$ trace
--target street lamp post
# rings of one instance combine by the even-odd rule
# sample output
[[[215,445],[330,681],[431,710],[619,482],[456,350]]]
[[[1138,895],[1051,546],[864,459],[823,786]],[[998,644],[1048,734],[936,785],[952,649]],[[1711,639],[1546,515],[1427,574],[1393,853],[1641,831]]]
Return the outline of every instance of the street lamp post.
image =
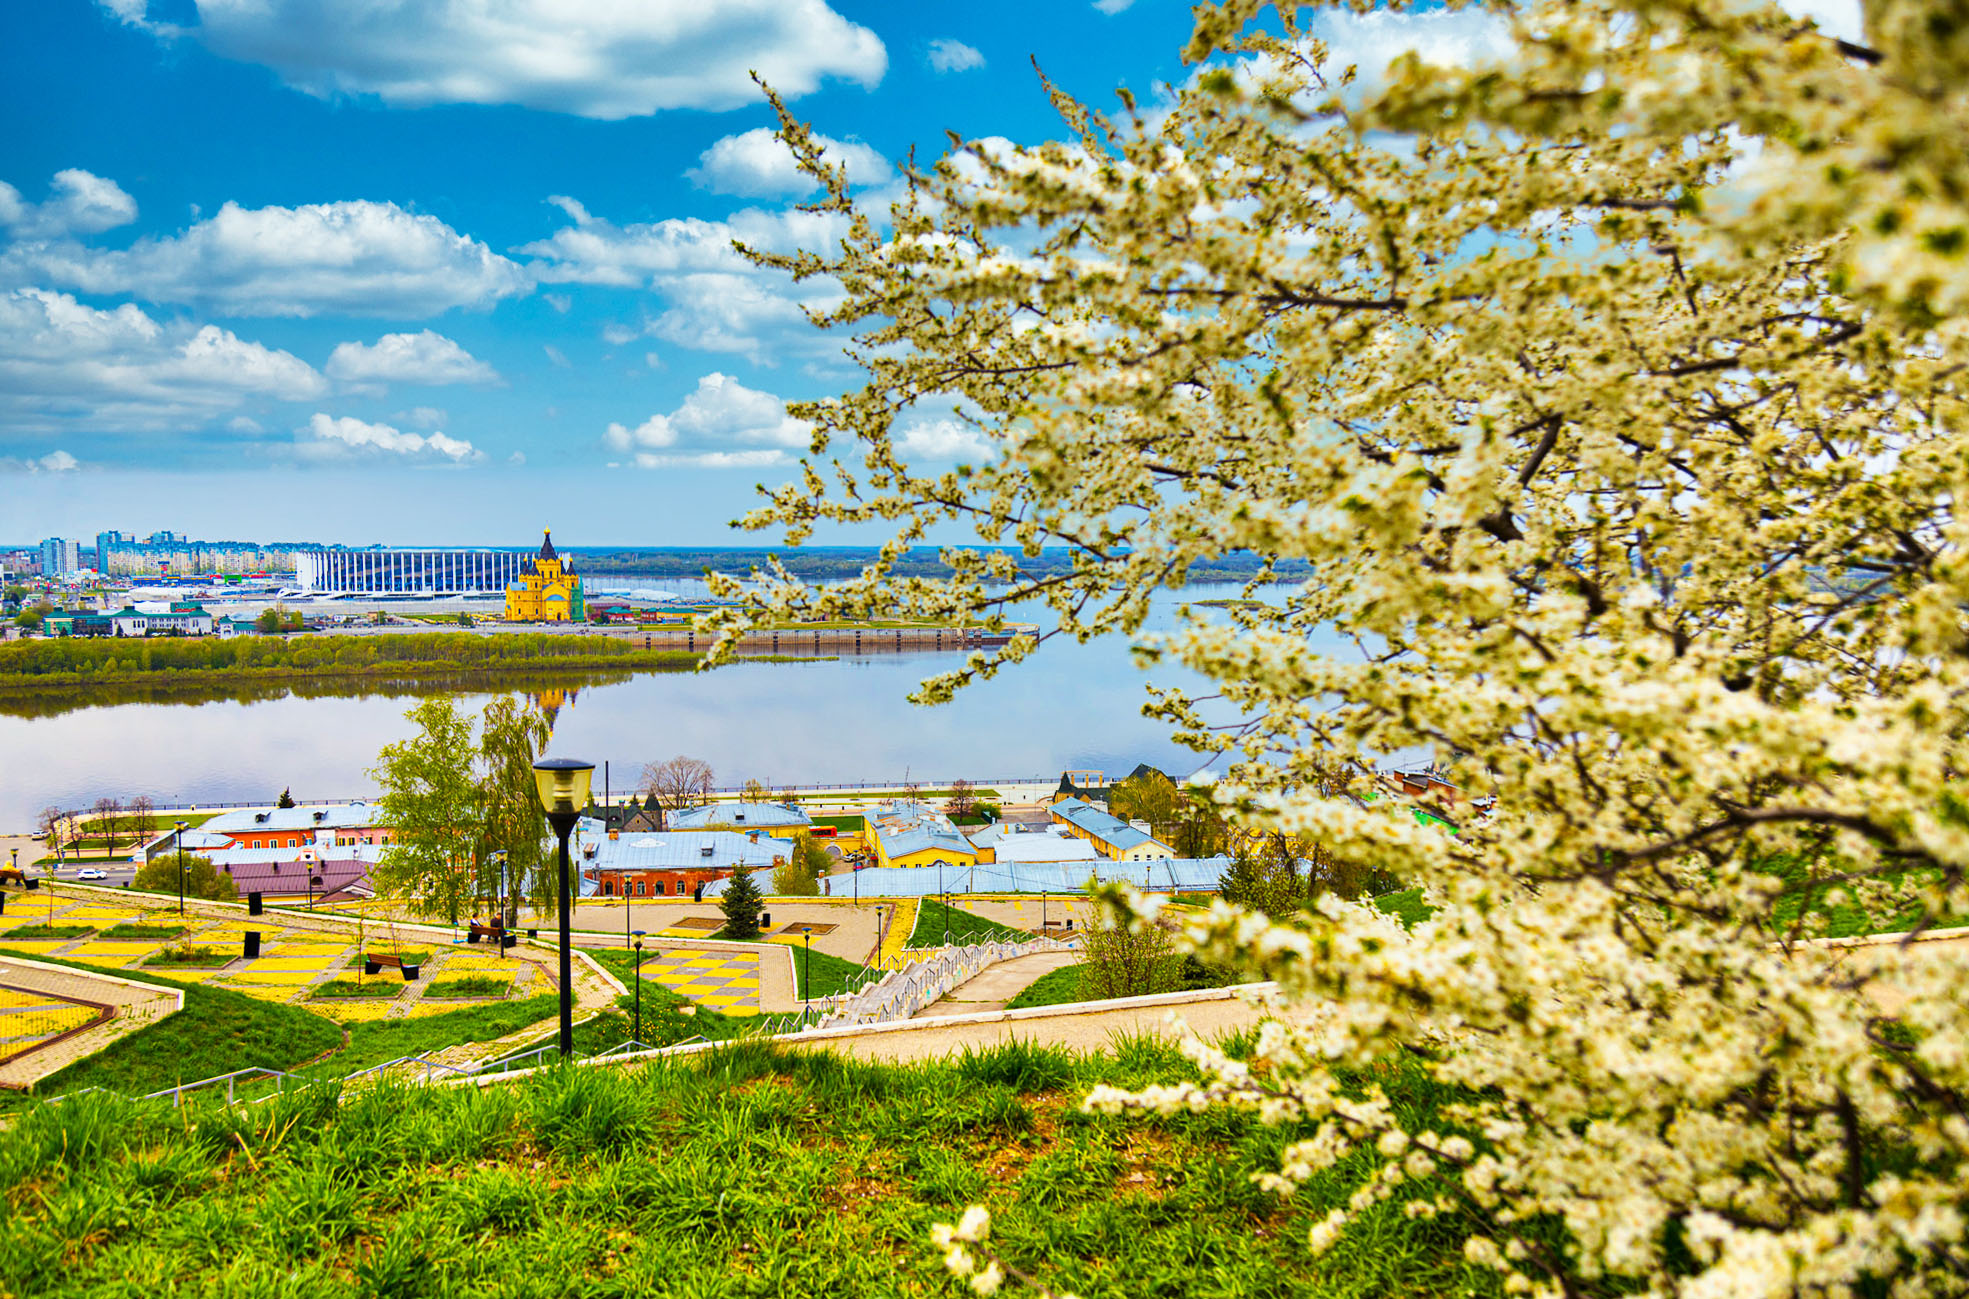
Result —
[[[947,898],[943,902],[943,945],[948,946],[950,941],[949,928],[949,918]],[[939,859],[935,862],[938,869],[938,893],[941,898],[944,894],[944,880],[943,871],[946,864],[943,859]]]
[[[633,1038],[641,1046],[640,1031],[640,986],[641,982],[640,969],[642,962],[643,938],[646,931],[634,931],[634,944],[635,962],[632,972],[634,987],[634,1027]]]
[[[811,926],[802,926],[805,945],[805,954],[802,971],[803,1013],[803,1022],[811,1012]]]
[[[560,1009],[559,1051],[564,1060],[573,1054],[570,870],[569,837],[583,809],[588,805],[594,764],[574,758],[544,758],[533,765],[537,787],[547,820],[558,838],[558,877]]]
[[[175,823],[176,831],[176,841],[178,862],[179,910],[181,917],[185,911],[185,863],[182,839],[183,834],[188,825],[188,821],[178,819]]]

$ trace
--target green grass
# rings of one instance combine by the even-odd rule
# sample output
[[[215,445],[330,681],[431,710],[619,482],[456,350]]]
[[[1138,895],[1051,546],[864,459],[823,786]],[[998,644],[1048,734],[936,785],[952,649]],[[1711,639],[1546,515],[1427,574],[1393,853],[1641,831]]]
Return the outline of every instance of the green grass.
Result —
[[[106,940],[147,940],[174,939],[187,932],[188,927],[172,925],[151,925],[122,923],[101,931],[99,937]]]
[[[406,985],[394,980],[386,981],[378,977],[367,980],[345,979],[333,980],[314,986],[309,994],[312,999],[371,999],[392,998],[401,994]]]
[[[1049,971],[1020,992],[1006,1005],[1006,1009],[1018,1009],[1075,1003],[1086,999],[1082,989],[1082,965],[1074,964]]]
[[[1419,887],[1381,895],[1372,899],[1373,905],[1379,910],[1400,920],[1405,928],[1410,928],[1434,915],[1434,909],[1424,902]]]
[[[430,959],[429,949],[409,949],[398,951],[386,951],[382,949],[373,949],[366,954],[360,953],[352,955],[348,963],[351,967],[362,967],[367,959],[374,959],[378,956],[394,956],[406,964],[422,965]],[[394,966],[385,966],[386,969],[394,969]]]
[[[1870,905],[1855,898],[1852,886],[1844,886],[1849,898],[1836,903],[1831,900],[1833,885],[1809,885],[1805,868],[1787,858],[1772,862],[1771,869],[1786,880],[1787,890],[1776,900],[1773,910],[1773,924],[1789,933],[1796,925],[1804,936],[1838,938],[1907,932],[1926,921],[1925,928],[1948,928],[1969,925],[1969,917],[1947,915],[1933,916],[1918,902],[1898,906],[1878,900]],[[1828,864],[1823,870],[1836,874],[1840,867]],[[1897,884],[1906,877],[1890,876]]]
[[[93,933],[95,929],[86,925],[49,925],[44,923],[17,927],[5,933],[0,939],[35,940],[72,939]]]
[[[163,969],[176,968],[197,968],[201,969],[218,968],[230,963],[235,958],[227,953],[205,945],[186,947],[168,947],[152,954],[143,961],[144,966]]]
[[[150,1027],[119,1039],[100,1052],[63,1069],[37,1085],[36,1094],[46,1096],[97,1086],[132,1096],[253,1066],[287,1070],[342,1043],[341,1029],[331,1021],[296,1007],[262,1001],[239,993],[119,969],[117,977],[185,990],[185,1008]],[[81,962],[54,961],[96,974],[104,971]]]
[[[558,995],[550,993],[519,1000],[464,1007],[441,1014],[410,1019],[362,1021],[348,1025],[348,1045],[305,1073],[325,1078],[336,1078],[395,1059],[427,1053],[462,1043],[491,1041],[520,1031],[557,1014]]]
[[[864,967],[858,962],[838,957],[816,950],[811,953],[811,987],[806,986],[809,972],[808,953],[803,945],[794,945],[789,948],[793,955],[795,974],[794,995],[818,998],[835,995],[849,990],[850,981],[862,973]]]
[[[973,914],[954,906],[948,907],[939,901],[924,897],[920,903],[914,928],[905,947],[933,947],[943,944],[947,915],[950,940],[954,945],[997,939],[1023,940],[1032,937],[1030,933]]]
[[[425,993],[426,998],[435,997],[504,997],[512,988],[512,978],[475,975],[435,981],[430,984]]]
[[[0,1292],[40,1296],[315,1296],[825,1295],[832,1299],[969,1294],[946,1275],[928,1232],[976,1201],[993,1211],[992,1246],[1053,1289],[1098,1298],[1161,1295],[1349,1298],[1500,1294],[1496,1274],[1464,1264],[1460,1220],[1408,1218],[1405,1203],[1444,1189],[1426,1178],[1365,1212],[1329,1252],[1311,1257],[1307,1231],[1381,1167],[1373,1151],[1355,1151],[1285,1198],[1252,1184],[1309,1125],[1266,1126],[1242,1111],[1117,1119],[1080,1113],[1079,1098],[1099,1082],[1134,1087],[1195,1076],[1169,1045],[1137,1037],[1093,1057],[1019,1043],[921,1065],[883,1065],[750,1043],[636,1069],[549,1069],[510,1087],[428,1088],[383,1083],[346,1096],[325,1087],[230,1111],[203,1101],[182,1112],[91,1097],[33,1111],[0,1137]],[[1424,1122],[1447,1098],[1409,1065],[1381,1077],[1399,1107]]]

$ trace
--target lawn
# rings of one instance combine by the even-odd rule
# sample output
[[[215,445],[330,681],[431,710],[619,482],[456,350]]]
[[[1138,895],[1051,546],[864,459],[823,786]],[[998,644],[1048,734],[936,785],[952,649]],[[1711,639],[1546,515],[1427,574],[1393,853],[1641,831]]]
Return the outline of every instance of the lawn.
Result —
[[[315,986],[309,994],[311,999],[337,1000],[394,998],[404,991],[405,984],[396,980],[387,981],[377,977],[366,980],[352,979],[336,979]]]
[[[433,981],[426,990],[425,998],[478,998],[503,997],[511,990],[513,982],[510,976],[505,977],[473,975]]]
[[[175,939],[187,932],[189,926],[171,925],[152,925],[133,923],[120,923],[102,931],[99,937],[106,940],[150,940]]]
[[[950,939],[954,945],[997,939],[1020,941],[1033,937],[1030,933],[973,914],[956,907],[947,907],[939,901],[924,897],[919,905],[915,926],[905,946],[915,948],[939,946],[943,944],[947,916]]]
[[[1464,1263],[1460,1219],[1408,1217],[1405,1203],[1440,1190],[1424,1179],[1370,1210],[1321,1258],[1307,1251],[1308,1229],[1379,1169],[1379,1156],[1359,1150],[1284,1199],[1251,1182],[1309,1129],[1228,1111],[1126,1119],[1081,1114],[1079,1097],[1100,1081],[1133,1087],[1195,1076],[1174,1049],[1150,1039],[1121,1039],[1109,1055],[1078,1056],[1021,1043],[920,1066],[874,1064],[752,1043],[632,1069],[550,1069],[520,1083],[481,1089],[380,1084],[345,1097],[329,1086],[230,1111],[205,1101],[182,1113],[94,1096],[33,1110],[0,1138],[0,1292],[42,1296],[294,1296],[826,1295],[831,1299],[970,1294],[946,1275],[928,1232],[977,1202],[993,1211],[992,1246],[1055,1289],[1085,1296],[1497,1296],[1497,1275]],[[1381,1078],[1402,1108],[1432,1112],[1444,1098],[1408,1065]]]
[[[1073,964],[1049,971],[1017,994],[1006,1006],[1007,1010],[1066,1004],[1087,1000],[1082,994],[1082,964]]]
[[[558,995],[549,993],[521,1000],[466,1007],[435,1015],[399,1020],[358,1021],[348,1026],[348,1045],[306,1073],[325,1078],[339,1078],[356,1071],[399,1058],[432,1052],[461,1043],[490,1041],[527,1028],[555,1016],[558,1011]]]
[[[94,1086],[133,1096],[251,1066],[287,1070],[341,1044],[342,1032],[333,1022],[299,1008],[269,1002],[223,989],[183,983],[130,970],[117,970],[117,977],[186,990],[185,1008],[153,1026],[116,1041],[102,1051],[56,1073],[38,1085],[36,1093],[46,1096]],[[101,974],[98,968],[39,955],[28,959],[50,961]]]
[[[807,996],[818,998],[835,995],[850,989],[850,980],[856,980],[855,986],[871,980],[855,978],[862,975],[865,967],[860,963],[817,951],[811,953],[812,987],[807,987],[808,970],[808,953],[804,946],[795,945],[790,948],[794,959],[795,977],[794,989],[796,997]]]

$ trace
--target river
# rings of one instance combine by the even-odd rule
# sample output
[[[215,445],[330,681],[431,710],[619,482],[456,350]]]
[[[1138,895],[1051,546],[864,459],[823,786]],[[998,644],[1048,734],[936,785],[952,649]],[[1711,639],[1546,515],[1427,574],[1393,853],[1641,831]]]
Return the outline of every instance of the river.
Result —
[[[1143,761],[1178,775],[1196,769],[1202,757],[1171,742],[1165,724],[1141,716],[1145,684],[1196,685],[1189,673],[1167,665],[1146,673],[1136,667],[1124,641],[1109,637],[1083,645],[1055,638],[1024,662],[963,691],[953,703],[929,709],[908,704],[906,697],[920,680],[957,662],[952,654],[907,654],[808,662],[742,663],[710,672],[616,676],[573,690],[557,713],[551,751],[607,763],[613,788],[629,787],[645,763],[684,754],[709,761],[721,786],[756,778],[770,785],[1057,776],[1065,768],[1090,768],[1121,775]],[[423,688],[402,685],[354,694],[301,694],[260,687],[232,698],[108,704],[37,717],[0,716],[0,832],[25,830],[42,807],[84,808],[99,798],[148,795],[160,805],[274,800],[285,787],[305,801],[365,797],[375,792],[367,773],[382,745],[411,733],[403,714]],[[1181,598],[1196,601],[1236,595],[1237,587],[1190,587]],[[1167,626],[1176,600],[1159,600],[1152,625]],[[488,694],[467,689],[461,697],[475,708]]]

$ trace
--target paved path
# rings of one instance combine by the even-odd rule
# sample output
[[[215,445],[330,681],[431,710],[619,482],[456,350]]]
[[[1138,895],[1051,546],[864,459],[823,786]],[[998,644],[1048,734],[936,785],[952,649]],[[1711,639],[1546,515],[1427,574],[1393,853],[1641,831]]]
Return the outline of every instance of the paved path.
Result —
[[[115,1010],[113,1019],[0,1064],[0,1087],[24,1088],[76,1061],[101,1050],[122,1036],[141,1030],[182,1008],[183,991],[141,984],[106,976],[102,977],[42,963],[0,957],[0,985],[109,1005]]]
[[[1084,953],[1070,950],[1034,953],[993,964],[951,990],[936,1002],[919,1010],[913,1018],[937,1018],[977,1012],[1001,1010],[1024,989],[1048,972],[1083,961]]]

